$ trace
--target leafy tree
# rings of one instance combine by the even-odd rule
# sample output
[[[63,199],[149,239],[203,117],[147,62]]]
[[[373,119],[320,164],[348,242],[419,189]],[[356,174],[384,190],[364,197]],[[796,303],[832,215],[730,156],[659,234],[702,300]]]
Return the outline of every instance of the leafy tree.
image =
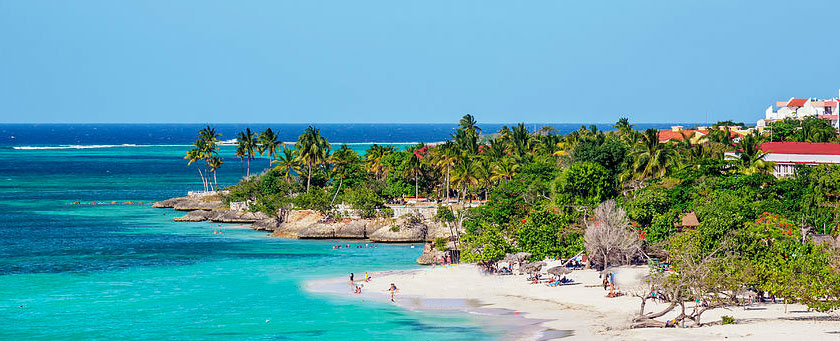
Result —
[[[514,251],[514,247],[511,245],[510,238],[503,233],[497,226],[493,226],[485,222],[479,222],[471,221],[467,226],[466,234],[462,237],[462,259],[467,262],[496,261],[501,260],[507,254]]]
[[[575,162],[590,162],[599,164],[608,170],[611,174],[616,175],[621,172],[622,166],[625,162],[627,157],[628,149],[627,145],[622,141],[613,137],[607,137],[602,139],[592,138],[583,139],[576,145],[572,153],[572,160]]]
[[[317,188],[314,190],[300,193],[295,197],[293,198],[293,202],[296,208],[314,210],[325,214],[332,210],[331,199],[330,193],[321,188]]]
[[[563,206],[573,205],[586,206],[593,206],[613,196],[615,191],[614,182],[608,171],[602,166],[598,164],[587,162],[573,164],[567,169],[561,173],[553,183],[553,187],[554,199],[557,204]]]
[[[669,206],[668,197],[667,193],[661,188],[649,187],[635,192],[634,197],[629,200],[626,206],[628,217],[642,226],[649,226],[655,216],[666,212]]]
[[[556,213],[548,209],[539,209],[531,212],[518,232],[517,236],[518,248],[522,251],[531,253],[534,259],[559,256],[564,258],[571,257],[583,249],[583,237],[579,230],[568,228],[576,221],[575,217]]]
[[[359,186],[345,190],[342,197],[342,201],[350,205],[353,209],[358,211],[363,218],[370,218],[375,217],[378,209],[384,208],[385,200],[375,192],[376,191],[366,186]]]

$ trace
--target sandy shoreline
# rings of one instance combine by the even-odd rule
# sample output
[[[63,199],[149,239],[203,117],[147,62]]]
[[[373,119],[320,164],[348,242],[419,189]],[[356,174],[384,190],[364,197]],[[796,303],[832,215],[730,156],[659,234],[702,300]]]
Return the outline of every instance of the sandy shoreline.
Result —
[[[736,323],[731,325],[712,325],[699,328],[667,328],[629,329],[632,316],[638,312],[640,299],[629,295],[615,298],[607,298],[596,270],[578,270],[569,275],[578,284],[561,287],[549,287],[543,284],[529,284],[523,276],[490,276],[482,274],[473,264],[455,266],[372,273],[373,281],[366,283],[363,295],[353,295],[346,278],[308,282],[306,286],[309,291],[340,294],[386,301],[385,293],[390,283],[395,283],[400,289],[396,304],[407,309],[436,310],[457,310],[498,317],[500,322],[508,323],[518,330],[505,338],[526,339],[547,339],[567,336],[573,339],[669,340],[774,339],[807,338],[811,340],[840,340],[840,323],[837,315],[811,312],[801,305],[788,305],[786,313],[784,304],[761,303],[750,306],[708,311],[703,316],[703,323],[719,322],[723,314],[736,318]],[[638,277],[645,272],[646,268],[628,268],[619,270],[616,280],[624,292],[642,290],[636,281]],[[658,311],[666,306],[648,301],[646,311]],[[674,318],[676,311],[662,318]]]

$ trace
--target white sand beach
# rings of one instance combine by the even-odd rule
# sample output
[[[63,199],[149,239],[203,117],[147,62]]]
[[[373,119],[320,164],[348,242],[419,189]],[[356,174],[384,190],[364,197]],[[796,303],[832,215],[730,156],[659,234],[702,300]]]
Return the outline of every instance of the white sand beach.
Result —
[[[745,339],[758,340],[804,338],[811,340],[840,340],[840,320],[836,314],[809,312],[803,305],[787,305],[787,313],[783,303],[757,303],[750,306],[711,310],[703,315],[703,323],[714,324],[696,328],[661,328],[629,329],[631,319],[640,308],[640,299],[630,295],[614,298],[607,298],[597,271],[591,270],[576,270],[569,275],[577,284],[558,287],[528,283],[526,276],[514,275],[510,276],[484,275],[473,264],[415,270],[374,273],[372,282],[364,283],[367,295],[382,295],[393,282],[399,289],[396,300],[398,304],[415,301],[417,297],[428,299],[453,299],[474,300],[483,304],[485,308],[507,309],[520,316],[538,320],[539,327],[544,330],[572,331],[571,339],[666,340],[702,340]],[[615,280],[623,292],[644,291],[637,279],[648,270],[642,267],[618,268]],[[648,302],[645,311],[659,311],[667,305]],[[720,325],[722,314],[736,318],[736,324]],[[674,318],[677,310],[661,319]],[[532,333],[526,338],[539,338]],[[409,306],[418,307],[416,301]]]

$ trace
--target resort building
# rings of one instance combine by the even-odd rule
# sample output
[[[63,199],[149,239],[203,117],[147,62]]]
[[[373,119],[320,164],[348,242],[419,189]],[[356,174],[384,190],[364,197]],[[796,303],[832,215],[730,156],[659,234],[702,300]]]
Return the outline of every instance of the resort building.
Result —
[[[670,130],[661,130],[659,133],[659,143],[665,143],[672,140],[678,141],[682,141],[687,137],[691,143],[701,143],[705,142],[710,132],[716,128],[704,127],[697,127],[697,129],[683,129],[683,126],[672,126]],[[732,126],[727,128],[729,128],[732,139],[736,142],[742,137],[751,131],[749,130],[742,130],[740,126]],[[720,127],[717,129],[725,129],[728,127]]]
[[[822,164],[840,164],[840,143],[817,143],[795,142],[765,142],[760,145],[761,151],[768,154],[764,157],[764,161],[771,161],[776,163],[773,174],[774,176],[779,177],[790,176],[794,174],[796,166],[810,166]],[[734,152],[726,153],[728,157],[734,157]]]
[[[764,129],[768,123],[788,118],[797,119],[803,119],[809,117],[815,117],[829,121],[833,127],[840,130],[840,121],[838,118],[838,109],[840,106],[840,91],[838,91],[838,97],[827,99],[805,98],[791,98],[786,101],[779,101],[774,105],[779,109],[775,110],[773,105],[769,106],[765,111],[765,118],[757,121],[757,129]]]

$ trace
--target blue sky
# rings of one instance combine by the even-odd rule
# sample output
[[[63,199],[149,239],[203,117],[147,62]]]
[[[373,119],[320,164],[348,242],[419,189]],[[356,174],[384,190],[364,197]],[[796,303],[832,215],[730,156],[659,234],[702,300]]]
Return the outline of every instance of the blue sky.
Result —
[[[453,122],[464,113],[473,113],[481,122],[612,122],[625,115],[635,122],[697,122],[730,119],[755,122],[769,104],[792,97],[835,97],[840,87],[840,1],[313,1],[111,1],[76,1],[0,0],[0,122],[202,122],[222,123]]]

